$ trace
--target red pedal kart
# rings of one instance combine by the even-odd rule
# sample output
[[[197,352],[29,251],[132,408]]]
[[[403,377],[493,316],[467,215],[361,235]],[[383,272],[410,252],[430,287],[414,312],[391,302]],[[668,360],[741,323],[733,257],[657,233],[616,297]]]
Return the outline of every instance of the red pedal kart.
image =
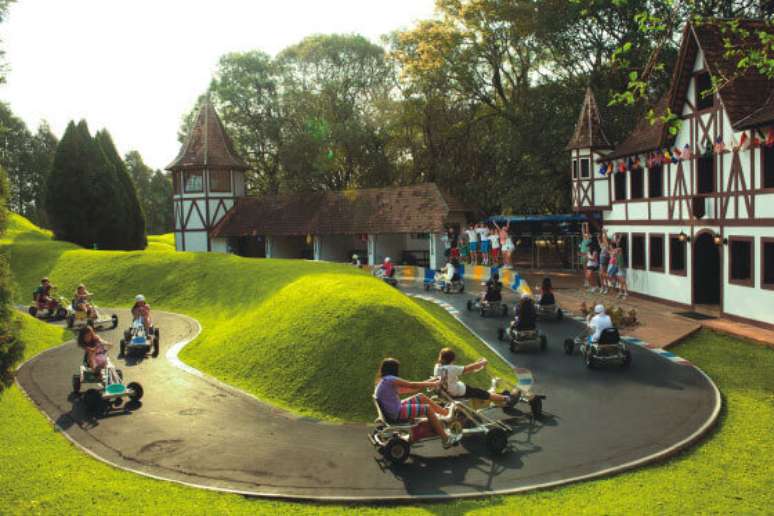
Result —
[[[45,300],[38,301],[36,292],[33,295],[33,303],[29,306],[28,311],[29,314],[34,317],[45,320],[63,320],[68,316],[68,311],[66,307],[68,302],[64,298],[60,297],[59,298],[49,297]]]

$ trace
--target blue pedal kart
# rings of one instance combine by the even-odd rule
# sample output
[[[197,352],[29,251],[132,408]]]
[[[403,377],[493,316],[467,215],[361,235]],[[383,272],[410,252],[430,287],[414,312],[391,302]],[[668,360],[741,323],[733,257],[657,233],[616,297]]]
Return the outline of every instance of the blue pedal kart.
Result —
[[[425,268],[424,287],[425,291],[429,291],[433,289],[447,293],[463,293],[465,289],[464,276],[464,265],[460,264],[456,266],[456,273],[454,281],[447,281],[442,271],[437,271],[430,268]]]
[[[131,327],[125,330],[123,338],[119,344],[119,358],[129,355],[137,355],[144,356],[150,353],[151,357],[156,358],[159,354],[159,345],[160,333],[158,328],[152,327],[146,329],[144,322],[141,317],[133,321]]]

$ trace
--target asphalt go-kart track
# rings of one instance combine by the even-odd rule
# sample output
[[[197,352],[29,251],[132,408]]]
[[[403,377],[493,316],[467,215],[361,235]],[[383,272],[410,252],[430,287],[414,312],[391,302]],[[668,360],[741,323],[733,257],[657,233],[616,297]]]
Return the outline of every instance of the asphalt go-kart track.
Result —
[[[548,337],[547,351],[510,353],[507,342],[497,341],[497,329],[510,319],[482,316],[464,306],[473,293],[451,295],[424,291],[414,284],[400,287],[409,294],[426,296],[442,304],[515,367],[531,369],[535,379],[534,391],[547,397],[540,420],[531,417],[527,405],[519,405],[523,413],[511,421],[514,429],[504,454],[492,457],[482,439],[471,438],[446,451],[437,440],[412,446],[412,454],[402,466],[386,462],[367,439],[369,424],[334,424],[298,417],[271,406],[188,367],[177,359],[178,351],[200,333],[199,323],[183,315],[158,312],[154,318],[161,331],[161,352],[158,358],[116,359],[115,347],[110,356],[129,381],[141,382],[145,392],[139,406],[97,417],[88,413],[77,396],[72,395],[71,378],[83,356],[73,341],[34,357],[19,368],[17,380],[26,393],[75,445],[100,460],[136,473],[203,488],[260,496],[318,500],[362,501],[438,499],[514,493],[609,475],[669,457],[696,442],[711,428],[720,411],[720,394],[710,379],[694,366],[669,354],[658,354],[642,346],[630,346],[633,358],[630,368],[608,367],[588,370],[579,356],[565,356],[562,341],[577,334],[582,325],[571,318],[538,324]],[[103,338],[116,344],[129,318],[128,311],[117,311],[121,322],[116,330],[103,332]],[[505,296],[512,307],[513,295]]]

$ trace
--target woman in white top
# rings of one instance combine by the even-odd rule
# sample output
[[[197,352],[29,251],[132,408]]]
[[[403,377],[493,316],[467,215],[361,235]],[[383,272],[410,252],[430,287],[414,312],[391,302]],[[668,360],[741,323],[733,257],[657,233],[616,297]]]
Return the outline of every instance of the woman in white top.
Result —
[[[446,390],[451,397],[470,398],[493,401],[511,406],[518,401],[518,397],[508,393],[503,395],[486,391],[466,384],[459,380],[459,376],[468,373],[480,371],[488,364],[487,360],[483,358],[476,362],[464,366],[460,366],[453,364],[456,356],[453,350],[447,347],[442,349],[439,354],[438,361],[435,366],[434,371],[434,376],[440,378],[442,388]]]

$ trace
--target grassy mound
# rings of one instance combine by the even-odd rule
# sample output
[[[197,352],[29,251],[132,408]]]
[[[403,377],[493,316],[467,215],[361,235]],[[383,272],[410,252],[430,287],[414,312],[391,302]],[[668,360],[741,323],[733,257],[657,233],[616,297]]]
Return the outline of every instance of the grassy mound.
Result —
[[[184,350],[182,360],[273,403],[305,415],[346,420],[371,420],[373,409],[370,400],[376,368],[384,356],[396,356],[402,363],[402,377],[421,379],[428,377],[440,347],[454,346],[463,361],[484,356],[491,360],[489,369],[470,378],[473,384],[487,386],[491,375],[511,377],[510,368],[443,311],[411,299],[357,269],[345,265],[286,260],[259,260],[219,254],[185,253],[151,250],[136,252],[94,251],[51,240],[49,234],[13,215],[7,236],[0,244],[8,251],[20,302],[27,302],[41,275],[48,275],[63,295],[68,296],[81,281],[95,294],[95,303],[105,306],[129,306],[137,293],[143,293],[155,308],[183,312],[200,320],[204,329],[202,336]]]
[[[168,234],[156,235],[148,235],[148,245],[146,250],[151,251],[174,251],[176,250],[174,238],[174,233],[166,233]]]

